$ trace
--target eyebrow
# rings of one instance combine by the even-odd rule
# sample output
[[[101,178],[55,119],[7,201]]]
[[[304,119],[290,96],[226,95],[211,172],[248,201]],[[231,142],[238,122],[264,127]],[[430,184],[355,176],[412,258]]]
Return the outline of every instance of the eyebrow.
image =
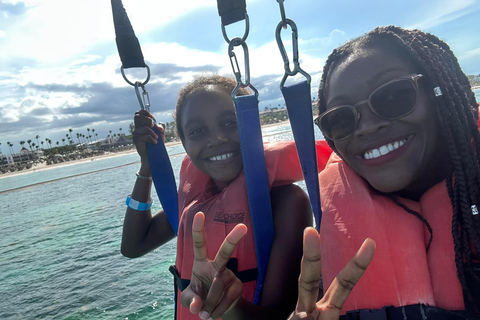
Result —
[[[404,69],[397,67],[392,67],[383,70],[380,72],[376,74],[366,81],[370,86],[372,86],[377,83],[379,79],[380,79],[387,74],[393,71],[400,71],[404,70]]]
[[[184,125],[185,129],[186,128],[190,125],[195,125],[199,122],[203,122],[205,119],[205,117],[194,117],[196,118],[189,119]],[[236,114],[234,110],[227,110],[220,112],[217,117],[234,116],[236,117]]]
[[[383,70],[380,72],[372,76],[370,79],[366,80],[366,83],[370,86],[377,84],[379,80],[387,74],[394,71],[401,71],[405,69],[397,67],[392,67]],[[349,99],[349,95],[345,93],[337,96],[328,101],[327,100],[327,105],[331,104],[333,102],[331,101],[342,100],[344,101]]]

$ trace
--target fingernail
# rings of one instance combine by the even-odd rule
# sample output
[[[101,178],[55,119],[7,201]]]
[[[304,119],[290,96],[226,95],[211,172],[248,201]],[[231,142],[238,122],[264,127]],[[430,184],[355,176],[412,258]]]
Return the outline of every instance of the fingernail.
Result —
[[[201,311],[203,312],[200,312],[199,317],[204,320],[208,318],[206,317],[209,317],[209,313],[205,311]]]
[[[155,139],[158,139],[158,135],[155,135]]]

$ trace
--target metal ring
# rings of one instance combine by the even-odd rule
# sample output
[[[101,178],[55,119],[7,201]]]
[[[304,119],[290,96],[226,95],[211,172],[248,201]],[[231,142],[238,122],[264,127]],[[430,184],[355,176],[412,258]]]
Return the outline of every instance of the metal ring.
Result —
[[[245,41],[248,36],[249,32],[249,17],[246,11],[245,13],[245,30],[244,34],[241,39],[243,40],[241,41]],[[226,31],[225,26],[223,23],[221,24],[222,34],[226,42],[227,42],[229,45],[231,40],[229,39],[227,34]]]
[[[142,83],[140,83],[140,86],[143,86],[147,84],[150,78],[151,74],[149,66],[146,63],[145,66],[147,70],[147,76],[146,80]],[[130,81],[128,79],[125,74],[123,66],[121,66],[121,73],[125,81],[129,84],[133,86],[135,86],[135,83],[133,83]]]

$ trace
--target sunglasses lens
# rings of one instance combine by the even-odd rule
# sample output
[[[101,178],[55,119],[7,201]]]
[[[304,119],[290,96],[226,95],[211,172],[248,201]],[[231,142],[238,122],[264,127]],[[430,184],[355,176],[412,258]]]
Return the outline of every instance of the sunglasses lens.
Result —
[[[406,79],[398,80],[378,89],[374,92],[370,98],[371,106],[376,113],[383,118],[392,119],[400,117],[412,111],[416,102],[416,89],[412,81]]]
[[[352,134],[355,130],[355,114],[351,108],[347,107],[340,107],[324,115],[320,120],[319,126],[325,135],[329,138],[333,140],[342,139]]]

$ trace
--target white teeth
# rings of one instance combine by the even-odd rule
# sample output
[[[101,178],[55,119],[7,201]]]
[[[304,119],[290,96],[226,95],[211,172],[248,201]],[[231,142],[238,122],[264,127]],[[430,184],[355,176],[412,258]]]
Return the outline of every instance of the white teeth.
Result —
[[[407,140],[403,139],[404,140],[397,141],[393,143],[389,143],[380,147],[379,148],[370,150],[364,153],[363,157],[367,160],[374,159],[387,154],[394,150],[398,149],[399,148],[405,144]]]
[[[213,156],[208,159],[211,161],[215,161],[226,160],[230,158],[232,155],[233,157],[233,153],[228,153],[220,155],[216,156]]]
[[[381,155],[385,155],[385,154],[389,153],[388,147],[385,145],[383,146],[381,146],[379,150]]]

